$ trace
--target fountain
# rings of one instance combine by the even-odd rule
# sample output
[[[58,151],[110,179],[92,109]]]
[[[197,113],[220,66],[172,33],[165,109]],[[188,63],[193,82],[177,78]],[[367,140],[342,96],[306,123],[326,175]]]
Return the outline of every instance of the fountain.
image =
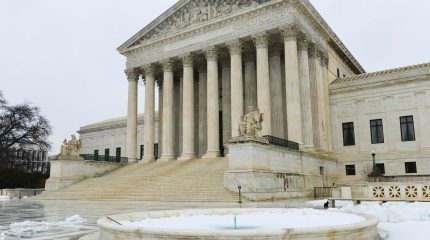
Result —
[[[269,209],[241,208],[239,209],[204,209],[157,211],[116,215],[103,218],[98,221],[100,228],[100,239],[106,240],[123,239],[231,239],[321,239],[359,239],[374,240],[378,239],[377,227],[378,221],[375,217],[364,214],[356,214],[333,211],[309,209]]]

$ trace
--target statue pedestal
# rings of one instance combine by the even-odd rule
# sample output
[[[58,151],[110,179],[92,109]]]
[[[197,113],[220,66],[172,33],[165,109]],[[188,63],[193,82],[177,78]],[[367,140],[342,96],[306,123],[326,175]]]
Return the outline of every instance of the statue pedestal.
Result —
[[[77,158],[65,159],[60,157],[59,160],[54,160],[50,161],[50,178],[46,180],[45,187],[45,191],[55,191],[63,188],[83,180],[87,178],[93,177],[98,174],[103,174],[111,171],[122,166],[121,164],[104,162],[86,161],[81,158]]]

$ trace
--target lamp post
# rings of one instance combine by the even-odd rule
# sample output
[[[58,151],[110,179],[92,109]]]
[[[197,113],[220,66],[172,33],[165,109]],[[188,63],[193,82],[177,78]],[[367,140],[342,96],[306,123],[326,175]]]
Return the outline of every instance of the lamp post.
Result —
[[[371,156],[372,154],[373,160],[373,167],[372,170],[373,168],[373,173],[376,173],[376,162],[375,158],[376,154],[374,150],[373,149]]]

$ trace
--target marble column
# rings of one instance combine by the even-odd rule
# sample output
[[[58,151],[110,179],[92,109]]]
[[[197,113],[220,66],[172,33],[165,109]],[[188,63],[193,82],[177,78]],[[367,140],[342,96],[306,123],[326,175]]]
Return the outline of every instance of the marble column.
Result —
[[[207,149],[207,123],[206,125],[207,119],[207,78],[206,63],[205,61],[204,65],[200,66],[198,70],[199,74],[199,119],[198,123],[199,123],[198,127],[199,131],[199,156],[203,156],[206,153]]]
[[[144,155],[143,160],[148,161],[155,161],[154,151],[155,129],[155,81],[153,69],[154,68],[150,65],[143,66],[145,85],[145,102],[144,125]]]
[[[298,64],[297,37],[298,30],[296,26],[289,26],[281,28],[281,32],[284,39],[285,57],[285,69],[286,95],[287,113],[288,135],[288,140],[296,142],[300,144],[303,144],[302,129],[301,107],[300,96],[299,67]]]
[[[309,48],[309,72],[310,84],[311,100],[311,104],[313,132],[314,146],[317,148],[321,148],[321,137],[320,139],[321,131],[320,125],[321,119],[320,120],[319,98],[319,82],[320,75],[319,52],[319,48],[315,44],[311,44]]]
[[[255,49],[246,48],[243,55],[244,59],[244,94],[244,111],[246,111],[247,110],[249,106],[257,107],[257,89],[256,66],[256,62]]]
[[[329,104],[328,81],[328,55],[326,52],[322,52],[320,61],[321,67],[321,79],[320,84],[321,97],[320,102],[321,100],[321,107],[322,111],[321,111],[323,139],[322,138],[323,144],[323,149],[326,150],[330,150],[329,131],[330,127],[329,120],[330,116],[329,111]]]
[[[214,158],[220,156],[219,127],[219,104],[218,63],[218,56],[216,47],[212,46],[204,49],[203,50],[207,59],[207,151],[204,158]]]
[[[182,98],[183,96],[182,107],[182,144],[182,154],[180,159],[183,160],[195,159],[194,139],[194,129],[195,131],[194,122],[194,79],[193,56],[190,54],[187,54],[180,56],[183,64],[183,91]]]
[[[221,79],[222,99],[221,97],[222,103],[222,132],[223,136],[222,137],[222,144],[224,147],[224,155],[228,155],[228,144],[231,137],[231,93],[231,76],[230,57],[226,56],[222,62]]]
[[[163,133],[162,140],[162,154],[161,161],[167,161],[175,159],[174,136],[174,118],[173,97],[174,95],[173,90],[174,86],[173,73],[173,62],[169,59],[162,62],[164,75],[163,80],[163,124],[162,128]]]
[[[226,43],[230,52],[230,56],[231,68],[234,71],[231,71],[231,87],[230,91],[231,101],[231,137],[239,136],[239,126],[241,118],[244,114],[244,93],[243,82],[242,59],[242,44],[240,40],[233,40]]]
[[[268,51],[268,45],[269,35],[264,32],[262,33],[254,34],[252,37],[256,47],[257,69],[257,103],[258,107],[263,114],[263,118],[261,134],[262,136],[267,135],[272,135],[271,105],[270,86],[269,64]]]
[[[138,90],[137,86],[139,77],[139,75],[136,70],[126,70],[126,73],[128,81],[128,103],[127,126],[127,142],[126,140],[127,147],[127,151],[128,163],[137,163],[137,121],[138,99]]]
[[[163,133],[162,129],[163,125],[163,93],[162,82],[161,80],[157,80],[158,92],[158,116],[158,154],[157,158],[160,159],[162,155],[162,149]]]
[[[309,57],[308,53],[309,41],[305,36],[301,36],[299,43],[299,56],[298,54],[299,62],[299,66],[300,88],[300,94],[301,110],[303,133],[303,143],[305,148],[313,148],[314,146],[312,118],[311,95],[310,85],[309,68]]]
[[[270,53],[269,57],[270,67],[270,85],[271,101],[272,109],[271,107],[272,115],[272,135],[280,138],[284,138],[284,113],[285,109],[284,106],[285,102],[283,98],[283,84],[281,60],[281,55],[282,47],[276,43],[272,46],[270,46]]]

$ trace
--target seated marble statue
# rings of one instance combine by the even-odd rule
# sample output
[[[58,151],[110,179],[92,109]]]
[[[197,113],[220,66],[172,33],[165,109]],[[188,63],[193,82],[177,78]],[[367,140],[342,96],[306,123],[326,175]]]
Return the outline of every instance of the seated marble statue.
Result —
[[[261,114],[259,109],[254,110],[253,106],[249,106],[248,109],[248,113],[246,113],[242,118],[241,116],[241,121],[239,127],[239,136],[249,135],[254,136],[258,136],[258,135],[262,128],[263,114],[262,112]]]
[[[71,136],[71,140],[69,141],[68,142],[65,138],[61,147],[60,158],[63,159],[76,159],[80,158],[79,153],[80,153],[80,149],[82,145],[80,139],[79,141],[73,133]]]

